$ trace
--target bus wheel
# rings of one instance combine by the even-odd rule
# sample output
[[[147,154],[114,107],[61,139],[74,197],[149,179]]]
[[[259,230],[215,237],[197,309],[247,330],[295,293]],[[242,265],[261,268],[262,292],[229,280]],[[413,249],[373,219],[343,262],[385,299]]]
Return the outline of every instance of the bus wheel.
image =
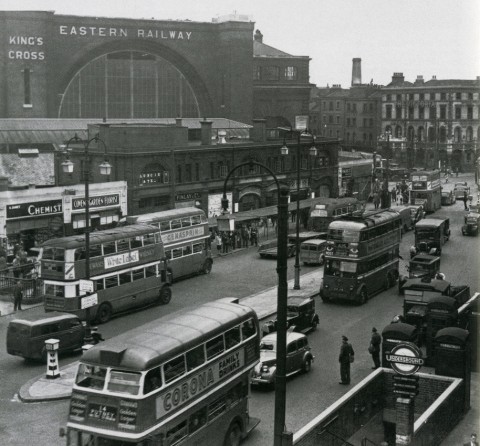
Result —
[[[204,264],[203,264],[201,272],[204,274],[208,274],[210,273],[212,269],[212,265],[213,263],[211,259],[206,259],[208,260],[205,260]]]
[[[368,299],[368,295],[366,290],[367,289],[363,288],[360,293],[358,301],[359,305],[362,305],[366,303]]]
[[[111,307],[109,304],[103,303],[99,308],[96,315],[95,320],[99,323],[105,323],[109,321],[111,317],[112,311]]]
[[[239,446],[242,438],[242,434],[241,429],[238,423],[236,422],[232,422],[229,428],[225,437],[224,446]]]
[[[162,305],[168,304],[170,302],[172,294],[170,286],[164,286],[160,289],[159,296],[159,303]]]

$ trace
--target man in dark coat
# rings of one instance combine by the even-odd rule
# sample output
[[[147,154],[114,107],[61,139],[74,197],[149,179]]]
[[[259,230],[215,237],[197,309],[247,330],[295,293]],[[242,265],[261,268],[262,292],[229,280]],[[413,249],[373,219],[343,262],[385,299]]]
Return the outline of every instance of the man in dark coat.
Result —
[[[374,364],[374,368],[373,366],[372,369],[376,369],[381,366],[380,365],[380,353],[381,337],[378,333],[376,328],[374,327],[373,326],[372,331],[371,341],[370,343],[369,352],[371,353]]]
[[[22,285],[20,281],[18,281],[14,287],[13,289],[14,307],[14,311],[17,311],[17,308],[20,312],[22,310],[21,303],[22,305],[23,294]]]
[[[468,201],[468,194],[466,190],[465,189],[463,198],[464,204],[464,206],[465,210],[469,210],[468,203],[467,205]]]
[[[339,384],[347,385],[350,384],[350,363],[353,362],[354,352],[353,347],[348,343],[348,339],[346,336],[342,336],[342,343],[339,356],[340,367],[341,381]]]

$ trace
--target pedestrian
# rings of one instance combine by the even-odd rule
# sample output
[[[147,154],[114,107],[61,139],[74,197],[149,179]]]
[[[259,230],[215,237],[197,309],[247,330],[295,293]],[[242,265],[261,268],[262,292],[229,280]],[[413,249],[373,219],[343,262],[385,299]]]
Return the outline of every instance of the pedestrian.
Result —
[[[375,192],[373,196],[373,200],[375,209],[378,209],[380,204],[380,194],[377,192]]]
[[[253,226],[251,230],[250,236],[251,238],[251,245],[258,246],[258,235],[257,230],[255,226]]]
[[[448,171],[446,171],[445,174],[444,179],[445,177],[445,183],[448,183],[449,175],[448,176]]]
[[[13,289],[14,309],[14,311],[17,311],[17,308],[20,312],[22,310],[22,306],[23,294],[22,285],[20,281],[17,281],[17,282]]]
[[[455,169],[456,177],[458,177],[459,170],[457,166]]]
[[[469,209],[468,204],[467,206],[468,200],[468,194],[466,190],[464,192],[463,198],[465,211],[466,210],[468,211]]]
[[[220,254],[222,249],[222,238],[218,232],[215,236],[215,240],[218,254]]]
[[[12,263],[12,267],[13,273],[14,278],[21,278],[22,268],[22,267],[19,254],[17,254],[14,259]]]
[[[350,364],[354,362],[354,351],[352,346],[348,343],[348,339],[344,334],[342,337],[342,343],[339,356],[341,381],[340,380],[339,384],[348,385],[350,384]]]
[[[380,347],[382,340],[375,327],[373,327],[372,330],[372,334],[370,344],[368,350],[372,357],[374,364],[373,368],[371,369],[376,369],[380,367]]]
[[[471,440],[466,443],[464,443],[464,446],[479,446],[479,443],[477,441],[477,437],[476,433],[472,433],[470,439]]]
[[[437,273],[435,277],[436,280],[446,280],[446,277],[444,273],[438,272]]]

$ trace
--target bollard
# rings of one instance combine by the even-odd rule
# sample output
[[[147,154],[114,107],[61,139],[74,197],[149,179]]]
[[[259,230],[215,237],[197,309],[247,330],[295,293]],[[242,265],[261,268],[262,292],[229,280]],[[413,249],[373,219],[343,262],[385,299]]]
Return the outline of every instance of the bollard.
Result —
[[[59,339],[51,339],[45,340],[45,346],[47,353],[47,368],[46,379],[55,379],[60,377],[59,365],[58,361],[58,357]]]

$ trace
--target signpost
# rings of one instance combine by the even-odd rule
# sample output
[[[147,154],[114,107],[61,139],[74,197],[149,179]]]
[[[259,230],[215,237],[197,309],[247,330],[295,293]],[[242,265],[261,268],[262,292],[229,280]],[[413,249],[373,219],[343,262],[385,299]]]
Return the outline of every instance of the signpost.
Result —
[[[89,295],[82,297],[81,302],[81,309],[86,309],[94,306],[98,304],[98,297],[97,293]]]

